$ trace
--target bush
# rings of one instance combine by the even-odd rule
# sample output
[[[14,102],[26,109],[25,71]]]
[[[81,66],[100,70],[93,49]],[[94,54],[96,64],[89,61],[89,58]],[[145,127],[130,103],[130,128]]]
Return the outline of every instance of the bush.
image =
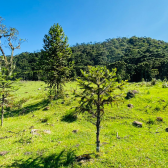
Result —
[[[129,90],[131,91],[127,92],[127,94],[126,98],[129,99],[135,97],[135,94],[138,94],[140,92],[136,90]]]
[[[135,97],[135,95],[133,91],[129,91],[128,93],[127,91],[127,95],[126,98],[129,99]]]
[[[149,83],[148,81],[146,84],[146,87],[150,87],[151,85],[150,81]]]
[[[151,85],[156,85],[157,81],[156,78],[152,78]]]
[[[147,122],[147,124],[151,125],[155,124],[155,120],[150,118],[149,119]]]
[[[164,82],[166,83],[167,82],[167,78],[165,77],[163,81]]]
[[[167,88],[168,87],[167,83],[163,83],[162,86],[162,88]]]
[[[146,82],[145,81],[141,82],[140,86],[141,85],[142,86],[146,85]]]
[[[48,122],[50,118],[48,117],[46,117],[39,120],[43,123],[44,123]]]

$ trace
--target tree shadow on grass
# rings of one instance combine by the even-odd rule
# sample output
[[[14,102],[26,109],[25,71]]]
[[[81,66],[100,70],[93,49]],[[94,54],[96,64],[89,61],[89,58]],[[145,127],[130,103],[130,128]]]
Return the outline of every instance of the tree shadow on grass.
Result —
[[[71,113],[68,113],[62,116],[61,121],[68,122],[69,123],[73,122],[77,120],[77,114],[73,112],[69,112]]]
[[[45,157],[38,157],[34,159],[30,158],[26,160],[16,160],[10,165],[6,167],[8,168],[14,167],[17,168],[51,168],[68,167],[73,167],[73,163],[75,162],[75,151],[71,149],[69,150],[65,150],[65,149],[60,152],[61,153],[55,154],[53,154],[49,156]]]
[[[5,118],[12,117],[16,117],[20,115],[24,115],[29,113],[32,112],[39,110],[42,108],[46,107],[50,102],[50,101],[49,99],[45,99],[35,104],[31,104],[23,108],[15,110],[11,110],[13,111],[7,112],[4,116]]]

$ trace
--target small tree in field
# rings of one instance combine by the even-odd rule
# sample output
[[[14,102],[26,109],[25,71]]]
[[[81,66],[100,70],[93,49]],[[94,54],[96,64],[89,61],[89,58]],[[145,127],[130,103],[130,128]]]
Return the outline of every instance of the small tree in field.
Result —
[[[79,96],[80,98],[81,96],[80,102],[80,106],[76,109],[83,113],[88,112],[94,118],[96,118],[96,123],[95,123],[97,131],[96,134],[96,151],[99,152],[100,150],[100,142],[99,138],[100,130],[100,124],[102,117],[104,113],[104,105],[110,103],[110,104],[114,101],[116,101],[118,96],[112,95],[113,91],[118,88],[122,88],[122,87],[124,83],[123,82],[119,84],[115,81],[117,80],[116,75],[116,69],[114,69],[111,73],[106,67],[102,67],[98,66],[99,67],[88,67],[89,69],[88,73],[85,72],[81,70],[83,77],[77,80],[79,84],[79,85],[83,91]]]
[[[51,89],[55,91],[55,95],[59,93],[61,90],[66,78],[68,77],[70,71],[68,63],[68,59],[70,58],[72,52],[68,44],[68,39],[65,35],[61,26],[57,23],[52,26],[51,27],[48,33],[48,34],[45,35],[43,40],[44,44],[44,50],[40,61],[39,64],[44,73],[46,79],[45,82],[49,85]]]
[[[1,99],[0,97],[1,105],[0,103],[1,111],[1,126],[3,126],[3,121],[5,109],[5,105],[6,107],[10,106],[9,99],[10,99],[12,95],[11,96],[11,92],[13,92],[17,90],[16,87],[13,86],[13,83],[16,81],[11,81],[7,75],[3,75],[1,71],[0,74],[0,93]]]
[[[23,39],[18,39],[18,35],[19,33],[17,29],[13,28],[8,28],[1,22],[4,20],[1,16],[0,19],[0,89],[1,111],[1,126],[3,125],[4,111],[4,107],[10,104],[8,100],[10,96],[10,93],[16,90],[16,89],[12,84],[14,83],[14,79],[13,81],[9,80],[13,77],[13,72],[15,68],[15,64],[13,60],[13,56],[15,48],[16,49],[20,49],[21,41],[22,43]],[[11,54],[10,59],[8,59],[4,51],[4,47],[5,47],[2,41],[7,41],[8,43],[8,47],[10,48],[11,52]]]

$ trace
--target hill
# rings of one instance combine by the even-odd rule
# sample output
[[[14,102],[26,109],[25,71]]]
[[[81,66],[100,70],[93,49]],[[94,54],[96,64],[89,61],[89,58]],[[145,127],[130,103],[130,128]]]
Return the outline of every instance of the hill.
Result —
[[[72,55],[69,61],[74,61],[74,69],[70,77],[80,76],[80,69],[86,70],[88,65],[92,66],[99,65],[106,65],[109,69],[117,67],[118,80],[124,79],[128,79],[130,81],[142,81],[142,79],[146,80],[150,80],[155,77],[162,80],[168,77],[167,69],[168,65],[168,43],[162,41],[149,38],[145,37],[138,37],[132,36],[134,37],[128,38],[122,37],[124,38],[107,39],[106,41],[99,43],[87,43],[77,44],[71,47]],[[33,53],[29,53],[25,52],[15,56],[16,66],[15,72],[17,72],[17,77],[20,77],[25,80],[36,80],[43,79],[42,72],[37,64],[41,56],[42,52]],[[153,71],[157,69],[158,73],[154,74]]]

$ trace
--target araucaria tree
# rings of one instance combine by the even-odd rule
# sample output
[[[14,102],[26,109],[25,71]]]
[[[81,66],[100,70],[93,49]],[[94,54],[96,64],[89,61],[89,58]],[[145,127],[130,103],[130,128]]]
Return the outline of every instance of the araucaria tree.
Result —
[[[5,109],[5,107],[10,107],[10,103],[9,98],[10,98],[12,97],[11,93],[15,91],[16,91],[16,87],[13,86],[14,81],[9,80],[9,77],[7,75],[3,75],[1,71],[0,73],[0,93],[1,99],[0,97],[1,105],[0,103],[1,111],[1,126],[3,126],[3,121]]]
[[[3,24],[2,23],[3,19],[4,18],[0,17],[0,97],[1,103],[0,108],[1,106],[1,126],[3,125],[4,109],[4,107],[9,105],[8,103],[9,101],[10,93],[16,90],[13,86],[14,80],[13,81],[9,80],[13,77],[12,75],[15,68],[15,64],[13,60],[13,56],[15,48],[16,49],[20,49],[21,42],[23,41],[22,39],[18,39],[18,35],[19,33],[17,29],[13,28],[8,28]],[[5,47],[2,41],[4,42],[7,41],[8,43],[8,47],[10,48],[11,52],[11,54],[10,59],[7,59],[7,57],[4,51],[4,47]]]
[[[89,116],[96,119],[95,123],[97,131],[96,134],[96,151],[99,152],[100,150],[100,142],[99,138],[100,130],[100,125],[102,117],[104,113],[104,105],[106,104],[110,104],[114,101],[116,101],[120,99],[121,95],[115,95],[114,96],[113,91],[118,88],[121,89],[124,83],[125,82],[121,82],[119,85],[116,81],[117,80],[116,75],[116,69],[113,69],[111,73],[106,67],[102,67],[98,66],[99,67],[88,67],[88,72],[85,72],[81,70],[83,77],[77,80],[79,84],[79,85],[83,91],[79,96],[81,98],[79,102],[81,104],[77,108],[78,111],[83,113],[87,112],[91,115]]]
[[[69,74],[70,71],[68,63],[68,59],[70,58],[72,52],[68,44],[68,40],[67,36],[65,36],[64,32],[61,26],[57,23],[52,26],[51,27],[48,33],[48,34],[45,35],[43,40],[44,44],[44,50],[41,58],[40,65],[44,73],[46,79],[45,80],[45,81],[55,93],[54,92],[55,95],[59,93],[62,89],[62,86],[64,83]]]

